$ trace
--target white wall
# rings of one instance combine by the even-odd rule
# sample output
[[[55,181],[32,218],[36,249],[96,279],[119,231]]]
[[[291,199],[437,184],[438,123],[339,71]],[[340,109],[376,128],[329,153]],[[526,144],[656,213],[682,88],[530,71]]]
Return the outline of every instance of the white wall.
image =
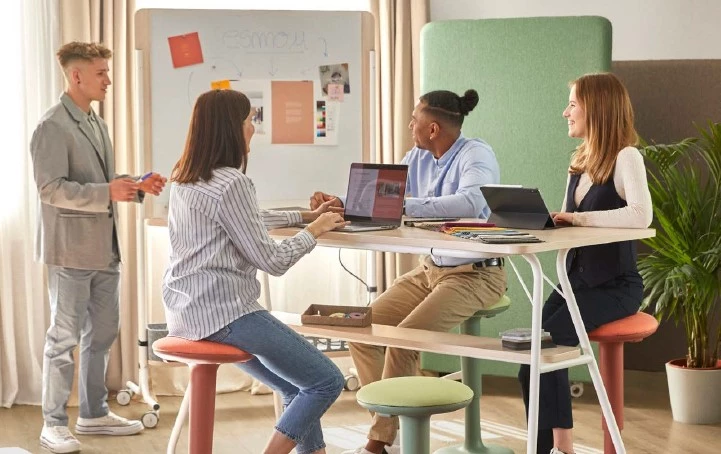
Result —
[[[597,15],[605,17],[611,21],[613,28],[612,60],[709,59],[721,59],[721,1],[715,0],[605,0],[601,1],[579,0],[430,0],[431,21],[458,19],[503,18],[518,17]]]

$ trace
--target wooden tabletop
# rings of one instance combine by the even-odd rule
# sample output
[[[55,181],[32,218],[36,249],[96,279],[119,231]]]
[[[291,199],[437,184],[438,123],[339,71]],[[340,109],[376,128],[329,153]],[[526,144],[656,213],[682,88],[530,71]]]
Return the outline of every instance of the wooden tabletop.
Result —
[[[500,244],[487,244],[483,242],[458,238],[450,235],[406,226],[393,230],[361,232],[328,232],[318,237],[318,245],[325,246],[362,249],[391,252],[431,253],[432,248],[435,255],[476,256],[497,256],[527,254],[592,245],[647,238],[655,236],[655,229],[634,229],[579,227],[568,227],[546,230],[533,230],[513,229],[522,232],[527,232],[542,240],[542,243]],[[291,227],[272,230],[269,234],[276,239],[282,239],[295,235],[300,229]],[[418,249],[413,251],[405,249]]]
[[[493,257],[509,255],[528,254],[585,246],[655,237],[655,229],[636,229],[581,227],[567,227],[545,230],[535,230],[513,229],[531,234],[544,241],[540,243],[503,244],[488,244],[477,241],[458,238],[450,235],[412,227],[402,227],[392,230],[357,232],[328,232],[318,237],[318,244],[323,246],[371,250],[387,252],[403,252],[421,254],[430,254],[463,257]],[[298,233],[300,229],[296,226],[271,230],[270,235],[274,238],[280,240],[290,237]],[[164,219],[155,218],[146,221],[149,226],[158,227],[166,227],[168,222]]]

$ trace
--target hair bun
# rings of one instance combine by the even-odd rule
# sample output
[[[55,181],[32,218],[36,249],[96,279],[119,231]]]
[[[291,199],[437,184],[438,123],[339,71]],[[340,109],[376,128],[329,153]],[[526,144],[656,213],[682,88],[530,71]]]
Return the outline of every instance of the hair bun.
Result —
[[[479,101],[479,97],[477,91],[473,89],[470,89],[465,91],[464,95],[461,97],[459,97],[460,105],[460,113],[465,116],[466,115],[475,108]]]

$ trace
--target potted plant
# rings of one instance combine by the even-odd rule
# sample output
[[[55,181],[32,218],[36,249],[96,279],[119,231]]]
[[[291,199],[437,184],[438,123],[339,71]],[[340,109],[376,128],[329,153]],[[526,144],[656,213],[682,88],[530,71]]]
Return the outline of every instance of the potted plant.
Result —
[[[721,422],[721,362],[718,357],[721,344],[721,235],[721,124],[709,123],[707,130],[699,127],[700,138],[688,139],[672,145],[647,145],[640,150],[650,165],[648,179],[657,231],[657,236],[642,241],[652,249],[649,253],[641,255],[639,259],[639,271],[643,278],[647,294],[642,307],[652,307],[658,320],[673,320],[684,325],[688,349],[686,358],[669,361],[666,365],[673,419],[680,422],[707,424]]]

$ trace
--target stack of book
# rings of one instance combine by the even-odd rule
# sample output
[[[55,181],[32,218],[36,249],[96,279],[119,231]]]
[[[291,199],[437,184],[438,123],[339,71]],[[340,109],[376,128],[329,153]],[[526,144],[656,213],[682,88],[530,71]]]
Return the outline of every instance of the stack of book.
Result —
[[[532,333],[530,328],[515,328],[501,333],[502,347],[514,350],[531,350],[531,337]],[[551,348],[556,346],[553,342],[551,336],[548,332],[541,330],[541,348]]]
[[[450,234],[458,237],[491,244],[529,243],[543,242],[540,239],[529,233],[510,229],[500,228],[490,228],[488,229],[478,229],[470,231],[458,231]]]
[[[539,238],[529,233],[495,226],[495,224],[482,222],[455,222],[442,219],[433,220],[429,218],[409,218],[404,221],[404,225],[448,234],[460,238],[491,244],[532,243],[543,242]]]

